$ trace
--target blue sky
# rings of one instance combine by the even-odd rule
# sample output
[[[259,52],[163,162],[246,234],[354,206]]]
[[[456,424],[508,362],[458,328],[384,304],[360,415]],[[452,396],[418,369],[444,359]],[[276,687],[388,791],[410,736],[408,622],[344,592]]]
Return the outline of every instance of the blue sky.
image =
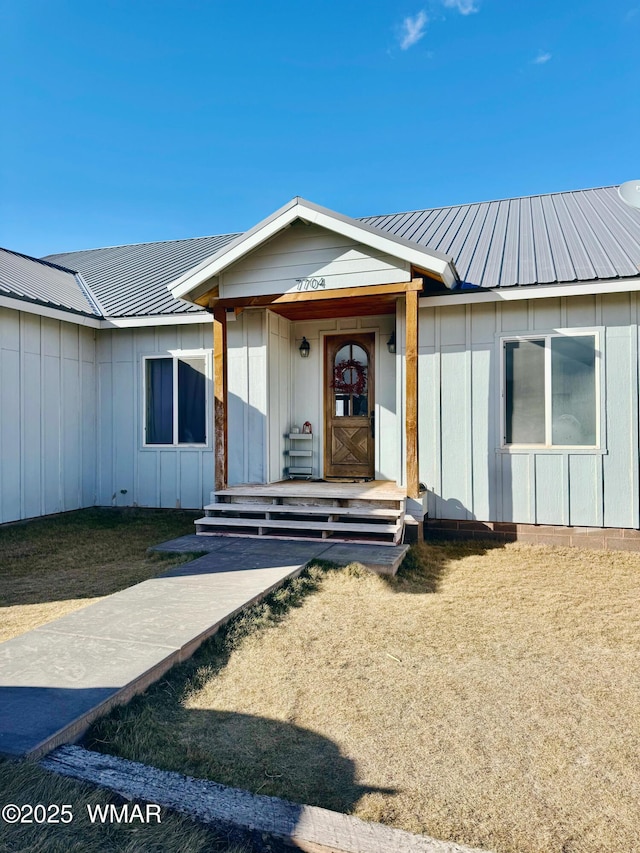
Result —
[[[0,70],[3,120],[0,124],[0,245],[34,255],[106,245],[199,236],[247,229],[297,194],[353,217],[616,183],[640,177],[640,0],[554,0],[402,0],[256,3],[183,0],[0,0],[2,39]]]

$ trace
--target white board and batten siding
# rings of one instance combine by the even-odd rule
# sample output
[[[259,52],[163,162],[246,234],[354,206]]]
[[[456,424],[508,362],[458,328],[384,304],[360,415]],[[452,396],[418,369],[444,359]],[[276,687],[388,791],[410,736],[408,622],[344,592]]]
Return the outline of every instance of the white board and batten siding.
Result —
[[[638,528],[640,505],[638,459],[638,327],[640,301],[634,293],[540,299],[528,301],[420,308],[419,397],[420,479],[427,484],[429,517],[536,524]],[[502,435],[501,338],[513,335],[530,335],[579,330],[599,330],[600,356],[600,446],[596,449],[503,447]]]
[[[285,458],[286,438],[290,431],[292,423],[292,403],[295,398],[295,390],[292,386],[293,364],[293,356],[298,352],[292,339],[292,322],[270,311],[266,311],[266,317],[268,337],[268,416],[266,438],[269,456],[268,479],[273,482],[286,477],[285,468],[292,463]]]
[[[219,279],[220,297],[225,299],[237,297],[262,296],[277,293],[293,293],[305,288],[329,290],[409,281],[411,277],[410,266],[407,262],[317,226],[297,223],[221,273]],[[298,279],[309,284],[300,284]]]
[[[237,316],[235,321],[227,323],[227,425],[228,441],[227,456],[229,485],[266,482],[267,465],[267,338],[265,311],[247,311]]]
[[[97,346],[98,398],[97,504],[105,506],[129,506],[198,509],[208,502],[214,481],[213,443],[213,391],[211,375],[212,327],[210,323],[109,330],[99,331]],[[144,356],[170,356],[193,351],[206,353],[207,359],[207,444],[200,446],[144,446],[145,413],[144,408]]]
[[[291,351],[290,321],[268,310],[246,310],[227,325],[228,363],[228,485],[279,481],[284,475],[285,436],[290,428],[292,391],[291,384]]]
[[[0,523],[94,506],[96,499],[95,455],[96,451],[96,407],[95,384],[96,356],[95,331],[82,326],[7,308],[0,308],[0,502]]]

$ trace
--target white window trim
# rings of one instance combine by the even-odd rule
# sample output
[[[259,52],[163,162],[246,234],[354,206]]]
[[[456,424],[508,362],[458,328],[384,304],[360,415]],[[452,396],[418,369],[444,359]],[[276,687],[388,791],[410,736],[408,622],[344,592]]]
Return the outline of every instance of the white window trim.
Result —
[[[142,448],[151,450],[172,449],[209,449],[211,445],[211,432],[210,428],[211,416],[211,400],[212,366],[211,351],[204,349],[195,349],[191,350],[173,350],[162,353],[158,353],[143,355],[141,361],[142,389],[142,414],[141,418],[142,432]],[[177,440],[178,432],[178,359],[197,357],[204,358],[205,364],[205,443],[181,443],[176,440],[172,443],[164,444],[147,442],[147,372],[146,364],[148,360],[163,359],[172,359],[173,389],[173,437]]]
[[[606,454],[604,416],[605,408],[602,396],[604,385],[603,379],[604,359],[604,329],[600,327],[586,327],[522,333],[500,333],[496,336],[499,342],[500,356],[498,360],[500,373],[500,412],[498,421],[500,425],[500,441],[498,452],[507,454],[516,453],[585,454],[596,455]],[[593,336],[595,340],[595,369],[596,441],[595,445],[560,445],[547,442],[534,444],[514,443],[506,444],[506,342],[544,340],[545,370],[545,438],[550,440],[552,435],[551,358],[550,340],[555,337],[584,337]]]

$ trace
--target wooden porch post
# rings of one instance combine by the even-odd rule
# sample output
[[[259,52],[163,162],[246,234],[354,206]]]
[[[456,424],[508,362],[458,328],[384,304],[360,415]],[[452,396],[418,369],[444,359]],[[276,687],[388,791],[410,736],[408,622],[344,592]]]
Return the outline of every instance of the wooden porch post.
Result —
[[[226,312],[224,308],[215,308],[213,318],[214,388],[214,449],[215,471],[214,483],[216,491],[227,487],[227,343]]]
[[[405,363],[406,397],[405,403],[406,417],[406,480],[408,497],[415,498],[419,497],[418,450],[418,396],[417,392],[418,384],[418,293],[415,289],[406,293],[406,304],[405,327],[406,331],[405,348]]]

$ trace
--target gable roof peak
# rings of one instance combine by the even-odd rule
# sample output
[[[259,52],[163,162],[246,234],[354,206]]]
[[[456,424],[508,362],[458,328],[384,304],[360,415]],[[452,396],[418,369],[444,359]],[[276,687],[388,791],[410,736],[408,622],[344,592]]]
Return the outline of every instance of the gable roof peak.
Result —
[[[450,256],[374,227],[366,223],[349,217],[296,196],[292,200],[258,223],[250,229],[222,247],[213,255],[182,275],[168,286],[173,298],[193,302],[207,291],[207,282],[213,282],[219,274],[274,237],[299,218],[325,229],[350,238],[359,243],[384,252],[408,262],[417,267],[430,270],[450,288],[455,287],[459,280],[453,260]]]

